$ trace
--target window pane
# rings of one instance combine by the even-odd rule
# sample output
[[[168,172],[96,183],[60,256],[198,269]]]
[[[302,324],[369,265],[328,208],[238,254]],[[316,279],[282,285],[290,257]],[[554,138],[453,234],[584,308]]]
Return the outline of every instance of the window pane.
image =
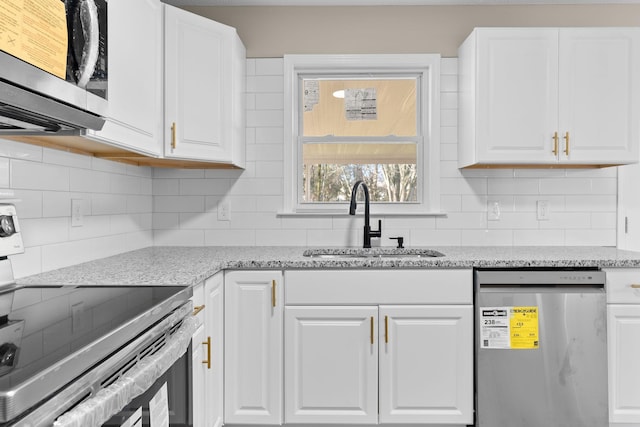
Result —
[[[417,190],[416,143],[389,144],[345,143],[325,143],[321,144],[303,144],[303,203],[332,203],[350,200],[352,185],[358,180],[362,180],[368,185],[371,202],[417,202]]]
[[[327,135],[342,136],[416,136],[417,132],[416,97],[417,81],[415,77],[392,79],[366,79],[360,80],[338,79],[327,80],[303,78],[302,102],[303,116],[302,122],[303,136],[323,136]]]

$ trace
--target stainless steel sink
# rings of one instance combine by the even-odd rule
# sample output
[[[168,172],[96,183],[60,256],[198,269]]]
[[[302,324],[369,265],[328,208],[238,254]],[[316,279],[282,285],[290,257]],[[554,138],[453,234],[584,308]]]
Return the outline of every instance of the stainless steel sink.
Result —
[[[445,255],[435,250],[425,249],[408,249],[386,248],[374,248],[370,249],[352,248],[323,248],[321,249],[309,249],[304,251],[303,255],[307,257],[316,258],[332,259],[347,258],[426,258],[441,257]]]

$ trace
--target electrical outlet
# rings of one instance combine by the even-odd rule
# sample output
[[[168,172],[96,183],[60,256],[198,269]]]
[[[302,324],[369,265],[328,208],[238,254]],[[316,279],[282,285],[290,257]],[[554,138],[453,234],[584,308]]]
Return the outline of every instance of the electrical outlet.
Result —
[[[538,200],[537,203],[537,210],[536,212],[537,220],[549,220],[550,218],[550,208],[549,201],[547,200]]]
[[[71,199],[71,226],[74,227],[83,226],[84,220],[83,221],[82,203],[82,199]]]
[[[227,200],[222,200],[218,202],[217,211],[217,217],[219,221],[229,221],[230,219],[230,202]]]
[[[491,221],[496,221],[500,220],[501,211],[500,209],[500,205],[499,201],[488,201],[487,204],[487,215],[488,215],[487,219]]]

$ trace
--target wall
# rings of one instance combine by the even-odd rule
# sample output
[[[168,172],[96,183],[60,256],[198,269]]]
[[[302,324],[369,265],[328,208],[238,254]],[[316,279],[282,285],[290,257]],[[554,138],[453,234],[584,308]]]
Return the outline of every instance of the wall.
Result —
[[[21,277],[152,245],[152,172],[150,168],[130,166],[94,158],[0,139],[0,195],[3,199],[14,198],[25,247],[25,253],[11,257],[15,277]],[[82,227],[71,227],[71,199],[81,199],[84,222]]]
[[[457,170],[457,58],[447,58],[442,62],[441,105],[441,208],[448,213],[446,217],[383,217],[383,245],[393,245],[388,237],[402,235],[410,245],[616,245],[616,194],[617,168],[576,170],[572,169],[545,169]],[[248,59],[247,64],[247,168],[245,172],[208,170],[173,170],[155,169],[153,173],[153,224],[155,245],[361,245],[362,218],[345,215],[316,218],[294,218],[276,216],[283,204],[283,59]],[[549,200],[551,213],[549,221],[536,220],[536,200]],[[500,201],[501,216],[499,221],[489,221],[487,215],[487,200]],[[216,204],[224,199],[230,203],[230,221],[218,221]]]
[[[454,6],[388,6],[286,7],[244,7],[232,6],[210,7],[190,7],[186,9],[236,28],[247,49],[247,57],[254,58],[281,57],[285,54],[332,53],[439,53],[446,57],[457,57],[457,48],[475,26],[640,26],[640,4],[568,5],[506,5],[493,6],[478,5]]]

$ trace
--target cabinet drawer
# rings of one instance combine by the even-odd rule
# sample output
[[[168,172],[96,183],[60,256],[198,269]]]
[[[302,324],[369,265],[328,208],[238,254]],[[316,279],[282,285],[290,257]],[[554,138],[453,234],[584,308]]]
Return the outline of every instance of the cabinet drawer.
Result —
[[[606,275],[606,290],[608,303],[640,303],[640,269],[630,268],[623,268],[619,269],[605,269]]]
[[[449,270],[445,269],[429,270],[420,270],[293,270],[285,271],[285,303],[290,305],[303,304],[410,304],[472,304],[472,269]]]

